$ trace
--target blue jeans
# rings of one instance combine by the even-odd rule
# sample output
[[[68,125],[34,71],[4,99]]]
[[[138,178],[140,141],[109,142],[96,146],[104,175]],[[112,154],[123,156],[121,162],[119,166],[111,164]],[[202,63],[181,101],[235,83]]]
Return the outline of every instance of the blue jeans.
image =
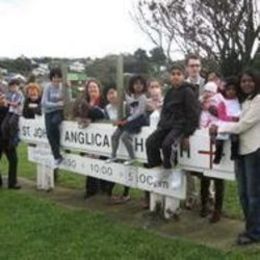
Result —
[[[256,150],[258,151],[245,155],[241,156],[236,161],[236,175],[238,186],[238,191],[240,200],[245,218],[246,224],[246,234],[252,239],[260,241],[260,149]]]
[[[62,110],[58,110],[50,113],[46,113],[45,116],[45,120],[46,132],[49,143],[55,160],[61,158],[60,149],[60,124],[62,123],[63,119],[63,112]]]

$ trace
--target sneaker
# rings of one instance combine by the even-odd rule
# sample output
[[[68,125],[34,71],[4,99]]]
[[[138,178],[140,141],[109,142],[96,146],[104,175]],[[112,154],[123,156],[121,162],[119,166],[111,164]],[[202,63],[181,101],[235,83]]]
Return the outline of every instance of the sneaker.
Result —
[[[131,159],[124,162],[125,167],[126,166],[128,166],[133,164],[137,161],[135,159]]]
[[[108,159],[104,162],[108,164],[109,163],[115,162],[117,159],[116,157],[112,157]]]
[[[55,160],[54,165],[55,169],[58,168],[64,159],[65,158],[61,157],[60,158]]]

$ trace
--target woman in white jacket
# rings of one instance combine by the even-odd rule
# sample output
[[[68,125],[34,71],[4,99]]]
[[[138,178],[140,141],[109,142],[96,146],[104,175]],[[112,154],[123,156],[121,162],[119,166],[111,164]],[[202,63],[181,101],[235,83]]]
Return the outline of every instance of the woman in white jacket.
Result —
[[[260,96],[259,92],[260,86],[255,73],[250,71],[247,71],[242,74],[240,78],[240,87],[242,99],[242,111],[239,122],[231,123],[225,123],[221,125],[211,127],[211,133],[224,133],[239,134],[239,158],[236,160],[235,165],[236,176],[238,185],[238,191],[241,204],[245,218],[245,231],[238,235],[237,244],[242,245],[250,244],[256,242],[260,242],[260,135]]]

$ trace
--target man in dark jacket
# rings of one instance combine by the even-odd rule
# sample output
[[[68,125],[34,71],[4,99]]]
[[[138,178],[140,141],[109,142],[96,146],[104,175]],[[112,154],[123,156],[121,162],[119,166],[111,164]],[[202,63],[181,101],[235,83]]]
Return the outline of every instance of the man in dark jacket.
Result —
[[[200,108],[199,103],[192,88],[192,85],[184,81],[184,71],[180,66],[174,65],[170,71],[170,79],[172,87],[166,94],[163,105],[160,119],[156,131],[149,136],[146,142],[146,148],[148,160],[148,167],[154,167],[159,166],[162,164],[165,169],[171,169],[172,165],[171,161],[172,147],[176,146],[181,141],[184,146],[188,146],[189,138],[194,132],[199,124]],[[161,159],[160,148],[162,148],[163,156],[163,160]]]

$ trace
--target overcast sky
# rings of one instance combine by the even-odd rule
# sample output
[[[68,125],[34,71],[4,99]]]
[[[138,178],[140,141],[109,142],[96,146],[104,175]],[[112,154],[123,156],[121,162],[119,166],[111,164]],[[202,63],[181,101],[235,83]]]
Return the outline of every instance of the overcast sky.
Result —
[[[0,26],[1,30],[0,57],[16,57],[21,55],[25,55],[31,57],[47,56],[66,57],[100,57],[110,53],[131,52],[140,47],[148,50],[154,47],[133,21],[129,15],[129,11],[136,0],[0,0]]]

